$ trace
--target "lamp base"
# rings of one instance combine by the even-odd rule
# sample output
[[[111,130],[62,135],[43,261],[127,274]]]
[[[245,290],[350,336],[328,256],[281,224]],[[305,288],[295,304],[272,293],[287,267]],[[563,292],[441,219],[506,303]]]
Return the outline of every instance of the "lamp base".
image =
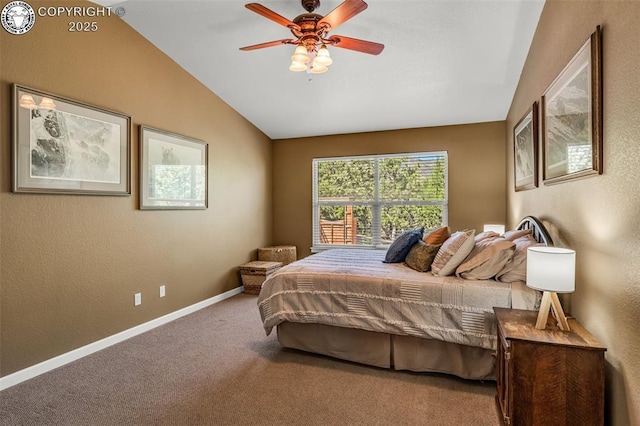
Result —
[[[536,329],[545,329],[546,327],[549,312],[551,309],[556,320],[557,320],[559,329],[565,331],[571,331],[556,292],[544,291],[536,324]]]

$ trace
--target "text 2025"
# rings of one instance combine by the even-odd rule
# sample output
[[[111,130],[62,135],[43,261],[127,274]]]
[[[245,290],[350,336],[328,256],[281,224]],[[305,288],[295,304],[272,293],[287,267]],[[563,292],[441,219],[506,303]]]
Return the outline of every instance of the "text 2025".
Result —
[[[83,22],[79,21],[71,21],[69,23],[68,32],[96,32],[98,29],[98,24],[95,20],[90,22],[88,21]]]

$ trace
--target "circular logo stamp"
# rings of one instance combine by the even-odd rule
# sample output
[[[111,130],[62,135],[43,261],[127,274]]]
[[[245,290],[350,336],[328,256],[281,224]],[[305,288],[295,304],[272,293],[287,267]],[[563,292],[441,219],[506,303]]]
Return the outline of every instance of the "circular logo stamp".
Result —
[[[35,24],[35,13],[32,7],[24,1],[13,1],[4,6],[1,12],[0,19],[3,28],[9,33],[17,35],[23,34],[29,31]]]

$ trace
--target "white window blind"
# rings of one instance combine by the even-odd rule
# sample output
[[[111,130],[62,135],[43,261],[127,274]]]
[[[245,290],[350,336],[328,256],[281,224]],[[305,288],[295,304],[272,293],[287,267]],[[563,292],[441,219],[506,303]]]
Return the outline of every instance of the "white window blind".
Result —
[[[313,251],[320,251],[327,248],[344,247],[372,248],[385,247],[404,231],[421,227],[428,229],[447,224],[448,182],[448,161],[446,152],[424,152],[420,153],[313,159]]]

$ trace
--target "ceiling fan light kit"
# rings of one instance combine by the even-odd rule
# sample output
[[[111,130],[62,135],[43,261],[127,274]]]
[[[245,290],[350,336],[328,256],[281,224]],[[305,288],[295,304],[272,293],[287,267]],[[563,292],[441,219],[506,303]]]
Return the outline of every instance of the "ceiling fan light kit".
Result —
[[[313,66],[309,68],[309,73],[315,74],[319,74],[324,73],[328,71],[328,67],[324,66]]]
[[[292,71],[296,72],[307,71],[307,66],[306,64],[294,61],[292,61],[292,62],[289,69]]]
[[[311,59],[309,55],[307,54],[307,50],[304,45],[300,44],[296,48],[293,55],[291,57],[292,62],[295,62],[304,64],[308,63]]]
[[[333,61],[330,56],[329,52],[326,46],[326,45],[323,44],[318,51],[318,52],[315,59],[314,60],[314,64],[317,64],[323,66],[327,66],[332,65]]]
[[[286,44],[293,44],[297,46],[291,58],[292,62],[289,69],[296,72],[305,71],[316,74],[324,73],[333,62],[328,49],[327,45],[374,55],[380,54],[384,48],[383,44],[341,36],[328,36],[329,32],[366,9],[368,5],[362,0],[346,0],[325,16],[313,13],[320,4],[320,0],[301,0],[302,7],[308,12],[302,14],[291,20],[284,17],[257,3],[251,3],[244,5],[248,9],[289,29],[295,38],[278,40],[240,48],[240,50],[246,51]]]
[[[318,49],[317,53],[314,51],[308,53],[307,49],[304,45],[300,44],[295,50],[294,54],[291,57],[292,61],[289,70],[298,72],[305,71],[317,74],[326,72],[328,70],[328,66],[333,63],[328,50],[324,44]],[[311,61],[311,56],[314,56],[313,61]]]

